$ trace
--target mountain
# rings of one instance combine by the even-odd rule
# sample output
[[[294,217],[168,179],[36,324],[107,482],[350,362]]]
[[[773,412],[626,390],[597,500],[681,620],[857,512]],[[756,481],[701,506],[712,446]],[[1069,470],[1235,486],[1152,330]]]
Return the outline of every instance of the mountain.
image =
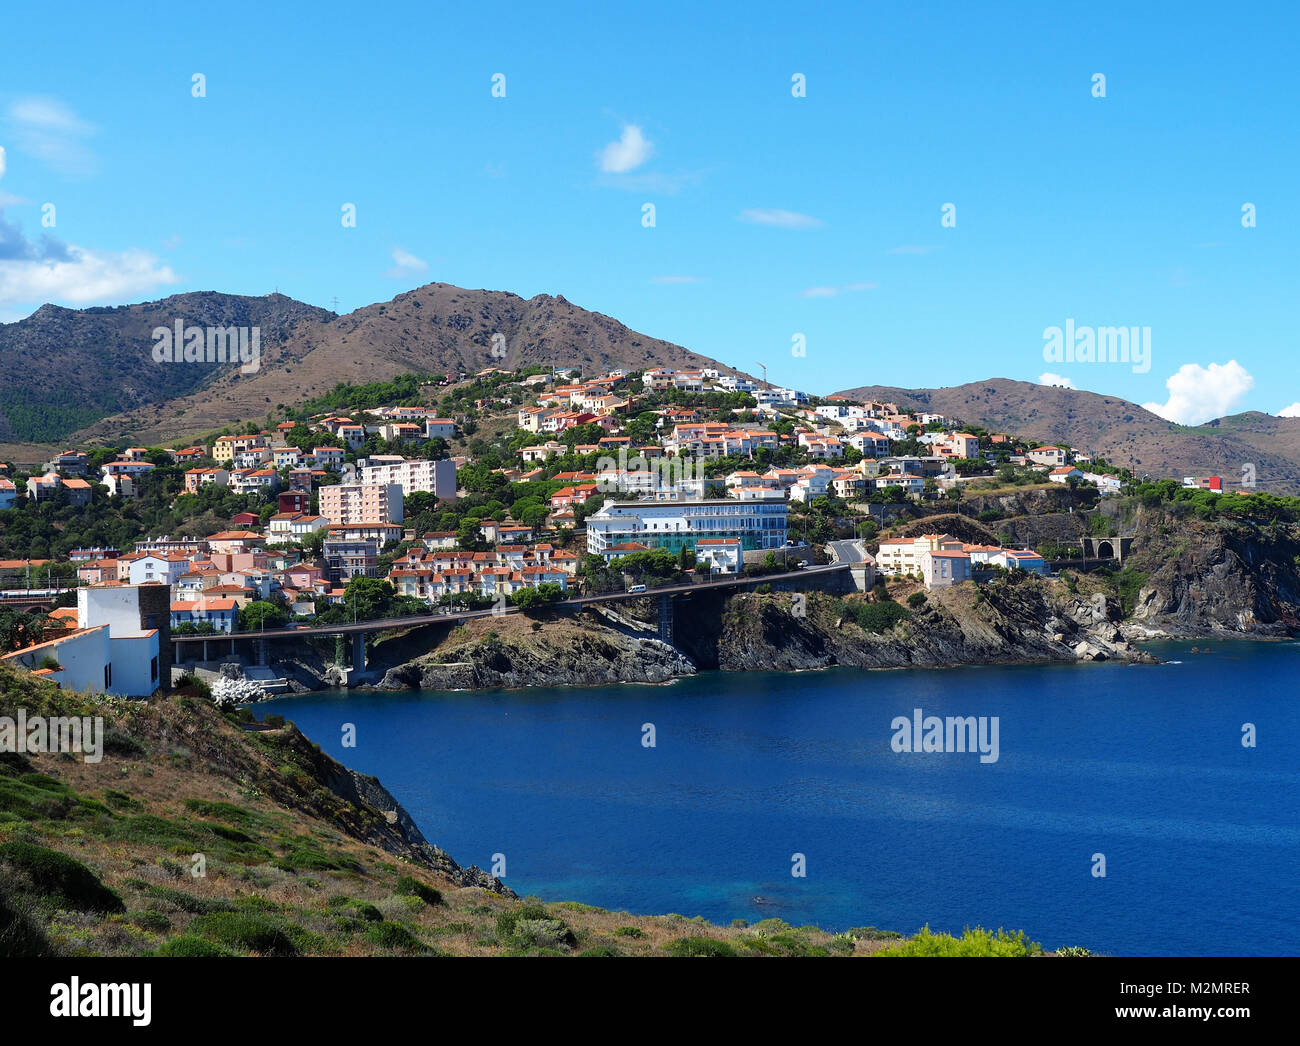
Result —
[[[0,326],[0,440],[57,441],[103,417],[196,393],[213,383],[224,366],[220,364],[178,365],[154,361],[152,331],[159,326],[172,327],[177,319],[199,326],[260,327],[262,352],[274,352],[299,324],[326,322],[333,314],[278,294],[258,298],[203,292],[175,295],[155,302],[74,310],[47,304],[25,319]]]
[[[0,440],[91,442],[126,438],[157,443],[263,416],[276,405],[297,403],[332,389],[337,383],[383,380],[404,373],[472,373],[490,366],[513,368],[532,364],[578,367],[589,373],[651,365],[714,367],[716,362],[671,343],[637,333],[608,316],[582,309],[560,296],[540,295],[526,300],[514,294],[433,283],[339,317],[280,295],[250,298],[212,293],[178,295],[156,302],[113,308],[70,310],[47,305],[28,318],[0,329]],[[261,326],[261,370],[243,375],[232,365],[154,363],[151,330],[180,320],[193,325]],[[501,334],[504,355],[493,356],[494,334]]]
[[[1100,454],[1112,462],[1153,478],[1222,475],[1226,484],[1240,484],[1247,465],[1253,465],[1257,488],[1282,493],[1300,493],[1300,419],[1279,418],[1253,411],[1218,419],[1193,427],[1177,425],[1121,398],[1084,391],[996,378],[946,388],[913,390],[881,386],[867,386],[844,390],[840,396],[896,402],[900,407],[937,412],[968,424],[1051,443],[1062,442]]]

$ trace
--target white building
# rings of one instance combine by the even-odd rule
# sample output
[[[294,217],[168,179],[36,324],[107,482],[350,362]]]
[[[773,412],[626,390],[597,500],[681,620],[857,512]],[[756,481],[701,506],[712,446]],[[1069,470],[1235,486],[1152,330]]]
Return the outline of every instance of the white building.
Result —
[[[715,538],[740,538],[744,550],[782,548],[786,543],[787,509],[786,502],[749,501],[722,498],[693,501],[609,502],[586,520],[587,551],[599,555],[610,545],[634,541],[651,548],[676,552],[684,547],[694,549],[700,540]]]
[[[446,459],[435,461],[417,459],[369,466],[358,469],[360,483],[365,484],[399,484],[404,498],[418,492],[433,493],[438,499],[453,499],[456,495],[456,467],[453,461]]]
[[[716,538],[714,539],[702,539],[696,543],[695,552],[699,562],[708,564],[712,573],[721,574],[738,574],[742,565],[742,551],[740,538]]]
[[[77,628],[70,633],[3,656],[0,660],[41,673],[65,690],[94,692],[126,697],[148,697],[163,684],[160,669],[159,631],[150,612],[155,601],[165,613],[167,590],[159,586],[114,586],[79,588]],[[41,667],[48,658],[57,663],[57,667]]]
[[[170,586],[176,583],[181,576],[190,570],[190,555],[181,552],[149,553],[129,563],[128,576],[130,584],[135,585],[158,583]]]

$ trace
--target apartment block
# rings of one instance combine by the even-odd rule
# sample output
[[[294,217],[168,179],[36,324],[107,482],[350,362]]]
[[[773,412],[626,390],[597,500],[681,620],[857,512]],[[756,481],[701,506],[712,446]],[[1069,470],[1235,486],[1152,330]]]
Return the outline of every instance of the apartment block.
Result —
[[[453,461],[446,459],[438,461],[420,460],[411,460],[367,466],[358,470],[361,484],[396,484],[400,486],[404,497],[418,492],[431,493],[440,499],[453,499],[456,495],[456,467]],[[324,514],[333,518],[322,502],[321,509]]]
[[[319,491],[319,512],[333,524],[364,524],[401,523],[404,519],[403,487],[398,483],[364,482],[322,486]]]

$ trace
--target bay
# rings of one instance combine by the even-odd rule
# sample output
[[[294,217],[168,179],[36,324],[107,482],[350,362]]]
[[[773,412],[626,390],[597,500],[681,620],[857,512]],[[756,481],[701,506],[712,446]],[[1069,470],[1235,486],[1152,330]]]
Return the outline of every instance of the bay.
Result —
[[[429,837],[462,864],[505,863],[504,881],[520,894],[649,914],[675,912],[719,922],[771,918],[834,929],[871,925],[908,933],[925,924],[954,933],[973,925],[1022,929],[1049,949],[1074,944],[1116,955],[1275,955],[1300,953],[1300,643],[1205,642],[1153,644],[1162,666],[1045,665],[875,672],[847,669],[802,673],[706,673],[668,685],[471,692],[324,692],[258,704],[255,714],[282,713],[345,765],[380,778]],[[998,761],[967,752],[895,752],[893,721],[920,708],[924,715],[998,717]],[[343,747],[344,724],[355,725],[356,747]],[[1256,727],[1256,747],[1241,744],[1246,723]],[[1093,875],[1103,854],[1106,876]],[[653,725],[654,747],[642,743]]]

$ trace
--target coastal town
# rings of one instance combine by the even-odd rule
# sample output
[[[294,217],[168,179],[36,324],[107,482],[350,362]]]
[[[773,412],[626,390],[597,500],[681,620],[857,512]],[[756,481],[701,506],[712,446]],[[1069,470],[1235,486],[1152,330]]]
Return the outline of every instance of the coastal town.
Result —
[[[658,585],[794,570],[837,556],[836,539],[854,545],[865,591],[882,579],[914,579],[927,589],[982,583],[1003,570],[1051,576],[1054,561],[1082,552],[967,541],[942,531],[892,535],[892,520],[959,511],[968,491],[1000,487],[1094,489],[1097,498],[1119,494],[1133,477],[1077,447],[1038,444],[889,403],[814,396],[713,369],[614,370],[591,378],[567,369],[487,370],[475,374],[341,388],[330,399],[338,405],[176,447],[123,446],[67,450],[28,473],[4,464],[0,506],[10,520],[59,512],[64,540],[18,551],[11,544],[0,564],[6,626],[4,659],[72,687],[139,696],[157,688],[169,636],[211,636],[433,612],[528,609],[598,592],[648,592]],[[146,504],[161,506],[182,525],[175,532],[139,534],[123,546],[62,543]],[[1186,477],[1180,485],[1222,491],[1221,477]]]

